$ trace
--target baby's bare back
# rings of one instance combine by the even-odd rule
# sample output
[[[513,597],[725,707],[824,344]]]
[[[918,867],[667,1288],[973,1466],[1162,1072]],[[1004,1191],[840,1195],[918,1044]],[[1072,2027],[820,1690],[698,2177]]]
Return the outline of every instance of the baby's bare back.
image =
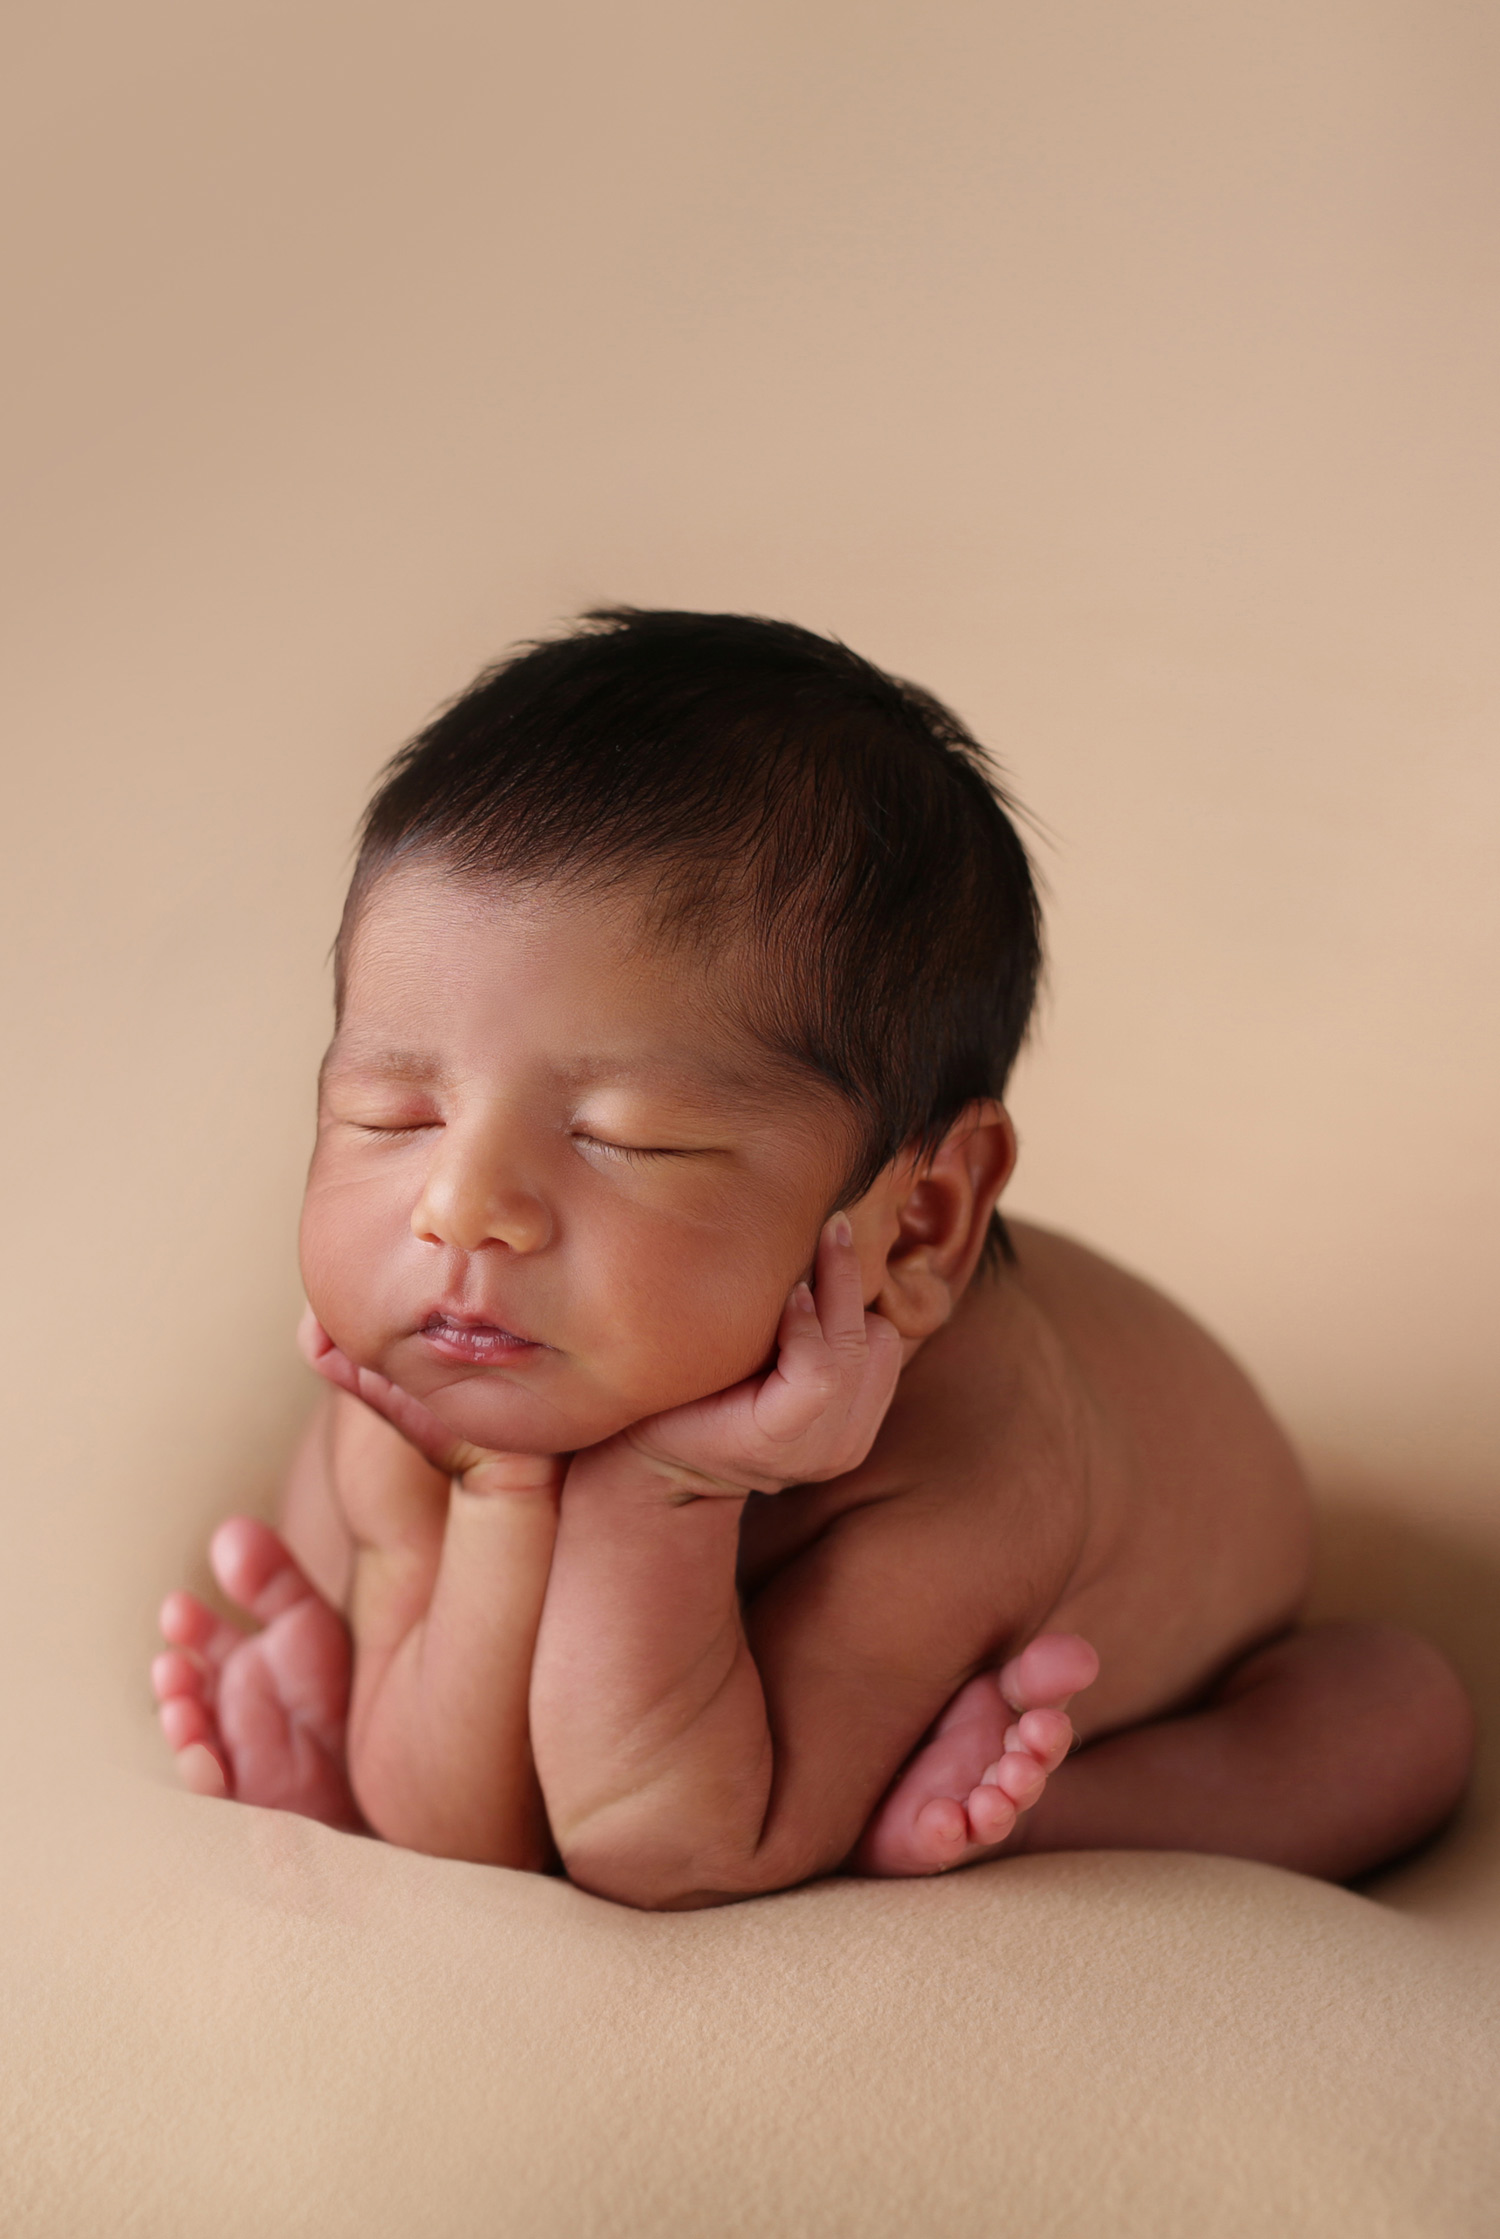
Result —
[[[1043,1629],[1082,1633],[1100,1652],[1099,1683],[1074,1707],[1085,1738],[1151,1717],[1193,1698],[1229,1661],[1292,1622],[1306,1585],[1310,1551],[1309,1501],[1294,1454],[1250,1382],[1207,1333],[1153,1289],[1078,1244],[1029,1224],[1014,1223],[1017,1264],[976,1280],[951,1322],[909,1366],[875,1450],[861,1469],[835,1483],[749,1504],[742,1562],[752,1637],[774,1695],[780,1671],[800,1693],[816,1666],[846,1662],[862,1672],[879,1642],[915,1722],[929,1719],[964,1679]],[[822,1639],[804,1639],[817,1606]]]
[[[1196,1693],[1225,1663],[1292,1622],[1305,1595],[1311,1558],[1311,1515],[1305,1483],[1291,1446],[1246,1375],[1203,1328],[1145,1283],[1064,1237],[1017,1223],[1018,1289],[1055,1334],[1086,1405],[1090,1522],[1078,1562],[1046,1622],[1090,1637],[1101,1655],[1101,1677],[1075,1722],[1086,1736],[1157,1714]]]

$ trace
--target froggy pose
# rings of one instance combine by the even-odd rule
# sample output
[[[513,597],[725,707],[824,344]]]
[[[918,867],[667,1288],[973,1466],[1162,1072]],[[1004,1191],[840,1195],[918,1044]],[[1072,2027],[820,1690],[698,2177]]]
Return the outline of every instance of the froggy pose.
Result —
[[[290,1809],[449,1857],[565,1872],[586,1888],[641,1907],[694,1907],[782,1887],[834,1869],[918,1875],[1015,1849],[1199,1848],[1344,1879],[1413,1844],[1449,1813],[1467,1777],[1472,1727],[1464,1690],[1437,1650],[1392,1626],[1297,1627],[1309,1560],[1308,1502],[1294,1457],[1251,1386],[1211,1339],[1162,1297],[1075,1243],[994,1216],[1016,1154],[1002,1091],[1030,1011],[1041,952],[1026,855],[970,739],[939,704],[807,632],[739,617],[612,613],[485,676],[397,760],[370,812],[339,942],[337,1030],[326,1061],[302,1233],[307,1355],[331,1385],[289,1481],[283,1537],[246,1518],[222,1526],[211,1553],[221,1587],[262,1629],[242,1634],[184,1592],[168,1598],[155,1676],[163,1726],[190,1787]]]

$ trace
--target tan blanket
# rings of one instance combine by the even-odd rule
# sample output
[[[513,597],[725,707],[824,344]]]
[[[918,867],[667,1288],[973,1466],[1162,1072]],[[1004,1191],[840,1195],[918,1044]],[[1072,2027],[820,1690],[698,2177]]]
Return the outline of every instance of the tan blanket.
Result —
[[[303,0],[254,8],[60,1],[17,22],[5,73],[10,587],[0,803],[4,1147],[0,2220],[6,2239],[460,2239],[991,2239],[1488,2236],[1500,2228],[1500,1848],[1492,1736],[1500,1704],[1495,979],[1495,34],[1483,8],[1312,0],[725,6]],[[175,1792],[145,1685],[155,1609],[228,1509],[267,1506],[309,1390],[293,1360],[295,1215],[347,833],[378,760],[502,643],[597,595],[791,613],[948,693],[1012,766],[1053,892],[1054,994],[1016,1099],[1025,1144],[1016,1206],[1117,1252],[1210,1319],[1258,1374],[1313,1461],[1326,1511],[1323,1607],[1404,1614],[1461,1660],[1486,1725],[1475,1795],[1431,1852],[1357,1894],[1224,1860],[1142,1855],[1029,1860],[917,1886],[831,1884],[693,1919],[633,1916],[557,1884],[429,1860]]]

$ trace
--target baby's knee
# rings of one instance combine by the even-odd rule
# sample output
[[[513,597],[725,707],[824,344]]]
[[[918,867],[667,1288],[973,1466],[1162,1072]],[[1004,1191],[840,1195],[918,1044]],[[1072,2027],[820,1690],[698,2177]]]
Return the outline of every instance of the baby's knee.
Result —
[[[1438,1824],[1456,1806],[1468,1782],[1474,1752],[1475,1714],[1467,1688],[1448,1656],[1426,1637],[1390,1621],[1371,1621],[1316,1628],[1304,1637],[1313,1644],[1321,1634],[1331,1660],[1339,1666],[1343,1686],[1371,1728],[1371,1747],[1383,1781],[1404,1796],[1415,1836]]]
[[[1399,1705],[1402,1723],[1413,1743],[1421,1746],[1435,1764],[1450,1767],[1456,1793],[1466,1779],[1474,1751],[1475,1713],[1467,1687],[1450,1659],[1432,1641],[1393,1622],[1364,1627],[1371,1637],[1371,1652],[1381,1660],[1388,1697]]]
[[[1256,1718],[1255,1696],[1260,1696],[1266,1732],[1279,1737],[1284,1747],[1307,1752],[1320,1793],[1347,1798],[1360,1824],[1361,1841],[1337,1848],[1335,1879],[1406,1851],[1439,1829],[1459,1803],[1469,1780],[1474,1746],[1474,1712],[1467,1690],[1450,1660],[1432,1642],[1394,1622],[1370,1621],[1318,1625],[1292,1634],[1251,1659],[1240,1714]]]
[[[1436,1781],[1450,1777],[1456,1794],[1466,1776],[1473,1753],[1475,1719],[1467,1688],[1448,1657],[1427,1638],[1389,1620],[1331,1622],[1298,1630],[1255,1653],[1225,1678],[1221,1699],[1251,1704],[1259,1697],[1271,1717],[1291,1712],[1352,1743],[1362,1733],[1392,1759],[1412,1757],[1430,1768]]]

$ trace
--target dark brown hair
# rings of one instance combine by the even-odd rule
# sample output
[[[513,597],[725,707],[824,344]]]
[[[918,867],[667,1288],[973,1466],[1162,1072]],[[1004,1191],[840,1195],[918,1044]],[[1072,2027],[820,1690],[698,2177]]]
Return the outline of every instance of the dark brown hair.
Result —
[[[614,608],[587,613],[566,635],[531,645],[486,672],[393,759],[367,812],[337,952],[341,968],[363,903],[381,875],[404,861],[431,861],[460,876],[496,882],[562,878],[597,887],[643,885],[663,926],[751,951],[744,1017],[768,1050],[832,1084],[855,1114],[860,1150],[843,1195],[857,1197],[901,1150],[933,1148],[970,1100],[1001,1095],[1031,1014],[1042,959],[1038,894],[1006,795],[958,718],[923,690],[889,676],[836,642],[790,624],[740,615]]]

